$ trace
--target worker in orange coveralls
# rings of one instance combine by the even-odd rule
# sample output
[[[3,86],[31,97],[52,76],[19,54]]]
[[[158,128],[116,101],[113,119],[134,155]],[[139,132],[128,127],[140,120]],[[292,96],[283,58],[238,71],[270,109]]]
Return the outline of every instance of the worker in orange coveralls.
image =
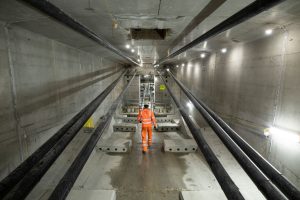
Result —
[[[157,125],[155,117],[153,112],[149,109],[149,105],[144,105],[144,109],[140,110],[138,116],[138,122],[141,122],[142,124],[142,152],[145,153],[148,151],[148,146],[150,147],[152,144],[152,125],[153,123],[156,128],[157,126]],[[147,144],[146,136],[148,132],[148,142]]]

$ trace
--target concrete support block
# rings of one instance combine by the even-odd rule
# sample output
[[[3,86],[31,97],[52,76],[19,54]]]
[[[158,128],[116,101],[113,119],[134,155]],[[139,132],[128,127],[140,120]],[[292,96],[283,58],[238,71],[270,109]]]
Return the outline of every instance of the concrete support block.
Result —
[[[132,140],[130,139],[119,138],[115,137],[112,137],[106,140],[100,141],[97,145],[97,150],[105,152],[116,153],[126,153],[131,151],[132,144]]]
[[[116,132],[136,132],[137,128],[137,125],[136,124],[126,123],[121,123],[117,124],[114,124],[113,126],[113,130]]]
[[[180,129],[180,125],[175,123],[158,123],[158,126],[157,131],[160,132],[165,132],[174,131],[178,131]]]
[[[69,194],[67,198],[67,200],[100,200],[98,199],[105,200],[116,200],[116,191],[114,190],[84,190],[86,189],[80,190],[76,190],[72,189]]]
[[[163,122],[175,123],[174,119],[168,118],[157,118],[156,121],[157,119],[157,123],[165,123]]]
[[[206,190],[204,191],[181,191],[180,194],[180,200],[202,200],[200,199],[210,200],[208,199],[214,200],[218,199],[219,200],[228,200],[223,192],[224,191],[218,190]]]
[[[127,117],[121,120],[125,123],[135,123],[136,125],[137,121],[137,118],[135,117]]]
[[[165,152],[182,153],[187,153],[196,152],[196,151],[198,147],[196,143],[193,139],[176,139],[172,140],[168,139],[165,139],[163,145],[164,143],[164,150]]]

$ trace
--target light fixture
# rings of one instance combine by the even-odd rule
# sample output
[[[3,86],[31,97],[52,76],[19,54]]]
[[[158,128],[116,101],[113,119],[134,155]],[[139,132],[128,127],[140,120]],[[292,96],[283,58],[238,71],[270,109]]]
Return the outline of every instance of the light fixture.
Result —
[[[157,77],[154,77],[154,81],[157,81],[158,80]]]
[[[176,65],[177,69],[179,66],[180,65]]]
[[[130,48],[130,45],[128,44],[127,43],[125,47],[128,49]]]
[[[205,53],[201,53],[200,57],[203,58],[207,57],[206,56]]]
[[[281,141],[279,142],[294,143],[300,142],[300,135],[296,133],[281,129],[280,129],[276,127],[271,127],[264,130],[264,135],[268,137],[269,136],[270,136],[276,140]]]
[[[207,41],[205,41],[203,45],[204,50],[207,46]]]
[[[222,48],[221,51],[222,53],[226,53],[227,52],[227,48]]]
[[[138,63],[139,62],[142,60],[138,59]]]
[[[169,71],[170,71],[168,67],[166,70]]]
[[[131,52],[134,53],[136,51],[133,49],[131,49]]]
[[[271,35],[273,32],[273,30],[271,29],[266,29],[265,31],[265,35]]]
[[[187,66],[189,67],[192,67],[192,64],[190,63],[189,62]]]
[[[181,66],[184,67],[185,65],[183,62]]]
[[[191,102],[188,102],[187,105],[187,107],[191,109],[193,105]]]

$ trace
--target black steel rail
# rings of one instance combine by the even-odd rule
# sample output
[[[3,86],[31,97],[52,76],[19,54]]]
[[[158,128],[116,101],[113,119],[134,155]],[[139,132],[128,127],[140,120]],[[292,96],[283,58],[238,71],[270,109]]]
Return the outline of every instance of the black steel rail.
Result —
[[[222,128],[208,113],[194,98],[190,93],[184,91],[187,91],[181,87],[180,87],[193,104],[202,115],[203,117],[218,136],[222,141],[228,149],[240,164],[258,188],[267,199],[277,200],[281,200],[286,199],[279,191],[263,173],[253,162],[246,154],[228,135]],[[180,86],[181,86],[178,82],[174,81]]]
[[[101,94],[98,96],[84,108],[73,117],[49,139],[41,146],[34,152],[6,177],[0,182],[0,199],[6,195],[26,174],[32,167],[40,161],[43,157],[56,143],[80,118],[85,113],[88,108],[92,106],[96,103],[101,99],[103,95]],[[114,88],[118,81],[122,76],[121,75],[120,77],[106,88],[109,90],[113,88]],[[123,74],[126,72],[122,73]]]
[[[199,44],[200,43],[205,41],[212,37],[217,35],[243,22],[249,19],[270,8],[286,0],[256,0],[256,1],[250,4],[230,17],[225,20],[207,32],[200,36],[196,38],[196,39],[174,52],[164,58],[160,59],[156,64],[161,64],[168,60],[169,59],[173,58],[178,55]]]
[[[59,8],[47,0],[19,0],[29,4],[35,8],[50,16],[58,21],[63,24],[76,31],[92,40],[101,45],[120,56],[133,63],[137,65],[139,65],[139,63],[135,60],[130,57],[123,52],[118,49],[109,42],[102,36],[98,34],[97,34],[76,20]]]
[[[114,102],[105,116],[105,117],[99,124],[96,129],[75,159],[72,164],[67,171],[54,190],[49,198],[49,200],[64,200],[68,196],[69,192],[73,186],[82,169],[87,161],[95,146],[102,135],[110,123],[113,116],[119,104],[120,100],[121,100],[128,89],[135,76],[136,73],[135,73],[125,88]]]
[[[253,148],[243,139],[220,117],[212,110],[202,101],[198,99],[170,72],[169,73],[174,80],[182,90],[192,102],[197,101],[207,112],[221,127],[231,138],[249,157],[263,172],[289,199],[298,200],[300,199],[300,191],[285,177],[272,165],[264,158]],[[198,109],[198,106],[195,106],[201,114],[202,109]]]
[[[238,187],[237,187],[224,168],[212,150],[207,143],[202,134],[200,128],[198,128],[190,118],[183,107],[182,107],[180,103],[173,94],[169,87],[163,78],[160,75],[160,77],[166,86],[167,89],[169,93],[179,110],[181,114],[188,126],[192,134],[203,154],[214,174],[219,183],[227,198],[231,200],[243,200],[244,198],[240,192]]]
[[[42,159],[27,172],[22,180],[6,195],[5,200],[15,200],[24,199],[47,171],[53,163],[70,142],[76,135],[88,119],[110,93],[117,84],[128,70],[125,70],[117,79],[98,96],[96,101],[93,101],[92,105],[87,108],[83,114],[64,134],[48,152],[44,155]]]

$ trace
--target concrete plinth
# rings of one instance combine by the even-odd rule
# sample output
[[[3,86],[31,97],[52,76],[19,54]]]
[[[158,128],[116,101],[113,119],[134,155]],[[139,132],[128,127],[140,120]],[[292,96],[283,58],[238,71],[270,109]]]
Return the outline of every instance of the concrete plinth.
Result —
[[[196,151],[198,147],[196,143],[193,139],[176,139],[172,140],[168,139],[165,139],[164,142],[164,151],[166,152],[183,153],[196,152]]]
[[[125,153],[130,152],[132,145],[132,141],[131,139],[127,139],[121,138],[112,137],[106,140],[100,141],[97,145],[97,150],[106,152],[117,153]]]
[[[121,131],[122,132],[136,132],[137,128],[137,125],[136,124],[128,123],[121,123],[113,125],[113,130],[117,132]]]
[[[180,125],[176,123],[158,123],[158,126],[157,131],[160,132],[165,132],[174,131],[178,131],[180,129]]]
[[[116,194],[115,190],[73,190],[75,189],[71,190],[67,198],[67,200],[104,200],[116,200]]]

